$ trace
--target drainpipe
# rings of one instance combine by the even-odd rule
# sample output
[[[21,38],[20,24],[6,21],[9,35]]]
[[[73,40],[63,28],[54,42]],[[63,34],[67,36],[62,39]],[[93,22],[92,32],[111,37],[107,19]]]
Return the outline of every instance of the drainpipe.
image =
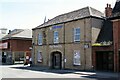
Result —
[[[12,40],[11,35],[10,35],[9,41],[10,40],[10,53],[12,54],[12,64],[14,64],[15,61],[15,56],[14,53],[12,53],[12,41],[11,40]],[[10,33],[11,34],[11,33]]]
[[[84,63],[85,61],[84,66],[84,70],[86,70],[86,51],[85,47],[86,39],[86,24],[85,26],[86,22],[84,18]]]
[[[64,25],[64,30],[63,34],[64,38],[64,50],[63,57],[64,55],[63,61],[64,65],[63,63],[63,67],[65,70],[65,23],[63,23]]]
[[[90,44],[91,48],[91,55],[92,63],[92,67],[91,65],[93,72],[96,68],[96,53],[93,49],[92,44],[92,18],[90,16],[90,21],[91,27],[90,25],[91,30],[90,35],[91,33],[91,40]],[[94,62],[93,63],[93,61],[94,61]]]

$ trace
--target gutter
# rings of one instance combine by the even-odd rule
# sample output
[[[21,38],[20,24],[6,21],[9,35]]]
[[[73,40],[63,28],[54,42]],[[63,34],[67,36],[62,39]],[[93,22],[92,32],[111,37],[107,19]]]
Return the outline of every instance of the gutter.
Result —
[[[16,39],[23,40],[32,40],[32,38],[28,38],[20,37],[7,37],[9,38],[4,38],[0,40],[1,41],[12,39]]]

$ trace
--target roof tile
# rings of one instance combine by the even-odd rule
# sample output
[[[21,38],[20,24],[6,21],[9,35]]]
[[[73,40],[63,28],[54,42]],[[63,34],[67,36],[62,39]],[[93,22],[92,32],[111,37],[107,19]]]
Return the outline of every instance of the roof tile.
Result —
[[[87,17],[92,16],[98,17],[101,18],[105,15],[104,14],[97,10],[93,8],[89,7],[87,7],[77,10],[67,13],[60,15],[59,15],[48,21],[42,24],[35,28],[34,29],[43,27],[47,27],[47,26],[56,24],[70,21],[78,19]]]

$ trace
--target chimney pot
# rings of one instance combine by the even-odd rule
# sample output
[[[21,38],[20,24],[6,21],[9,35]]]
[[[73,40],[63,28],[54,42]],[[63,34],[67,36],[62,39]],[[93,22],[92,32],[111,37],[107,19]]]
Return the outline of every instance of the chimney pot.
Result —
[[[107,8],[109,4],[107,2]]]
[[[109,4],[109,8],[111,8],[111,4]]]
[[[111,4],[108,4],[107,2],[107,7],[105,7],[105,16],[108,17],[112,16],[112,11]]]

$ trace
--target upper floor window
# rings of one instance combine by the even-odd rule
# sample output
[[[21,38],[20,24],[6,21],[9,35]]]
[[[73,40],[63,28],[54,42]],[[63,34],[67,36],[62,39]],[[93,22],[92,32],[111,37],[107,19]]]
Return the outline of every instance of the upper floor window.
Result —
[[[59,36],[58,31],[54,31],[54,43],[59,43]]]
[[[80,28],[74,28],[74,42],[80,41]]]
[[[42,45],[42,38],[43,38],[41,33],[39,33],[38,36],[38,45]]]

